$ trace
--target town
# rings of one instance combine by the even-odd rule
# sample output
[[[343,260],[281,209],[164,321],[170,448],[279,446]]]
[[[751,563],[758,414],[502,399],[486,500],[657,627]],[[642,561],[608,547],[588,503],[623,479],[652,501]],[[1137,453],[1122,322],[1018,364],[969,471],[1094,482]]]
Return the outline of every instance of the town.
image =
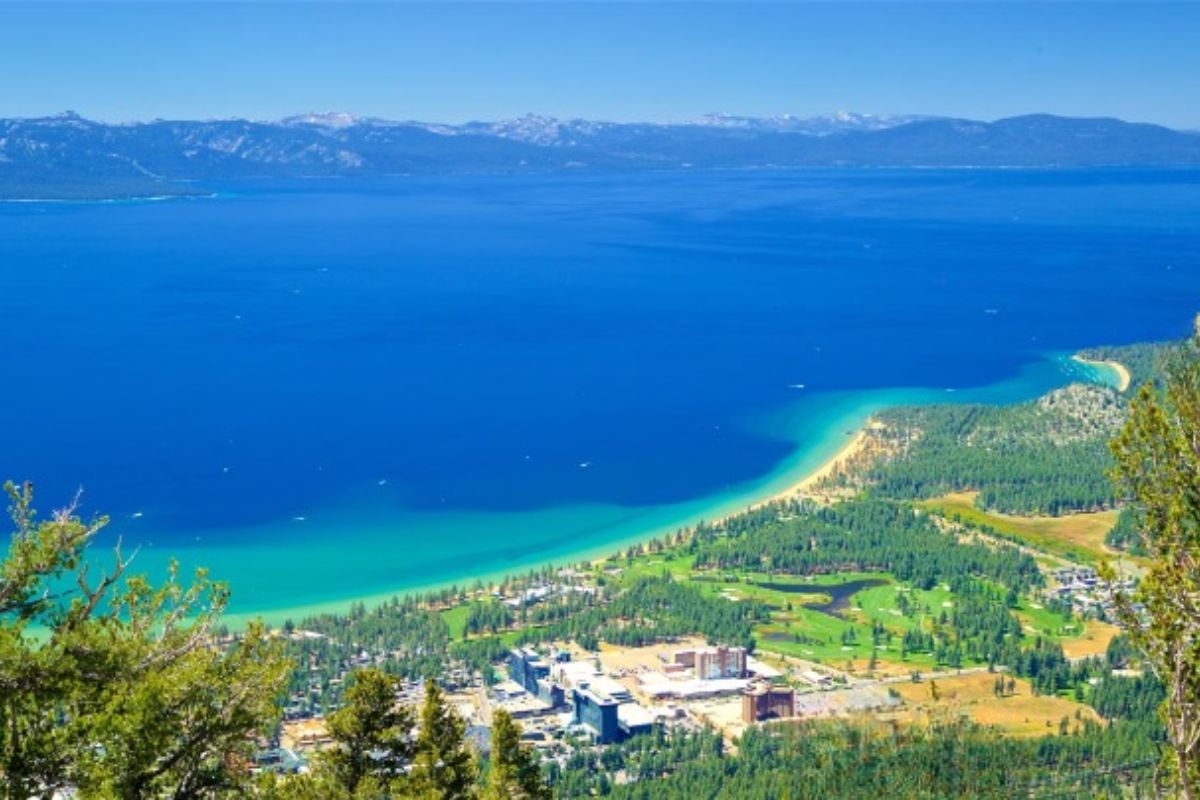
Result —
[[[570,640],[511,646],[482,670],[474,671],[464,663],[448,663],[441,676],[448,704],[466,721],[468,737],[486,754],[492,714],[501,708],[521,724],[523,741],[537,751],[544,762],[564,764],[578,752],[598,751],[654,729],[715,730],[733,747],[750,727],[808,720],[867,715],[904,720],[919,712],[927,683],[982,685],[986,674],[1006,672],[1005,666],[905,667],[884,663],[869,669],[781,653],[707,641],[702,637],[683,635],[633,647],[602,642],[589,650]],[[516,628],[541,604],[603,601],[604,583],[622,579],[629,556],[593,564],[547,570],[505,584],[454,595],[443,615],[468,603],[485,602]],[[1048,571],[1049,584],[1040,596],[1048,603],[1071,609],[1077,622],[1107,632],[1082,658],[1101,654],[1115,629],[1103,620],[1111,608],[1111,591],[1131,588],[1132,578],[1108,588],[1090,567],[1070,566]],[[321,712],[301,705],[302,691],[288,707],[278,736],[261,748],[258,768],[286,773],[303,771],[312,754],[329,745]],[[397,654],[358,648],[325,688],[336,690],[354,668],[385,666]],[[328,635],[293,627],[280,635],[315,654]],[[417,706],[423,698],[423,681],[415,677],[404,681],[396,703]],[[1048,714],[1064,715],[1073,711],[1065,702],[1049,696],[1041,701]],[[643,551],[632,564],[661,560]],[[723,602],[737,603],[737,596],[727,591],[720,596]],[[444,607],[446,594],[429,601]]]

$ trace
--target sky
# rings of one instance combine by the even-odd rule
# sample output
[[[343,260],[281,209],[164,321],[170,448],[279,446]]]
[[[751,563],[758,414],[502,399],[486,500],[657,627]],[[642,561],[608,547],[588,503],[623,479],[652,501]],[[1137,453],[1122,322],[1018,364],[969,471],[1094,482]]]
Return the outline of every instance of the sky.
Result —
[[[274,119],[305,111],[339,111],[386,118],[452,122],[509,118],[529,113],[610,120],[683,121],[708,113],[813,115],[838,111],[935,114],[987,119],[1037,112],[1113,117],[1200,129],[1200,3],[1028,3],[738,3],[372,3],[12,3],[0,1],[0,117],[37,116],[69,110],[105,121],[231,117]]]

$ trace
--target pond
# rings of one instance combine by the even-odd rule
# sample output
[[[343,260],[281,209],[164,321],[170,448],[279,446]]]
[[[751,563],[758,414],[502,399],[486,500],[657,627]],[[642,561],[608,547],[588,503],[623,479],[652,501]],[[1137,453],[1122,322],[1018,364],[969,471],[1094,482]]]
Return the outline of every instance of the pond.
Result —
[[[842,612],[851,605],[851,600],[854,595],[866,589],[887,585],[889,581],[883,578],[867,578],[826,585],[790,583],[756,583],[755,585],[769,590],[792,594],[804,594],[828,597],[829,601],[819,600],[802,603],[805,607],[839,618],[843,617]]]

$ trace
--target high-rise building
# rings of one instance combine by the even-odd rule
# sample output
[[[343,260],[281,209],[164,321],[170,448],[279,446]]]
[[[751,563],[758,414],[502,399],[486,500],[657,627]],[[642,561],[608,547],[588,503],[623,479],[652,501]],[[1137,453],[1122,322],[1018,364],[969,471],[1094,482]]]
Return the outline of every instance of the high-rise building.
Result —
[[[790,687],[776,687],[761,682],[747,688],[743,695],[743,722],[750,724],[768,719],[790,718],[795,715],[795,691]]]
[[[531,648],[516,648],[511,651],[508,660],[509,674],[512,680],[534,695],[539,695],[538,682],[549,678],[550,672],[550,664]]]
[[[747,671],[747,653],[745,648],[720,646],[716,647],[701,648],[695,651],[694,660],[696,677],[703,680],[722,678],[741,678],[745,676]]]
[[[603,744],[614,742],[622,738],[621,731],[618,724],[618,708],[620,704],[614,699],[585,688],[572,690],[573,722],[589,729],[597,742]]]

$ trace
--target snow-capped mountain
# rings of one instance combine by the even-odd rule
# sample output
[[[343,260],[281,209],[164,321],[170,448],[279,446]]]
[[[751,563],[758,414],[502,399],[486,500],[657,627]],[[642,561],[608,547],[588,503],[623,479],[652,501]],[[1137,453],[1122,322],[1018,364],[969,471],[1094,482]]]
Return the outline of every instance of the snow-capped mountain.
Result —
[[[121,196],[195,191],[180,183],[252,176],[382,175],[424,173],[710,168],[854,166],[1012,166],[1045,167],[1200,165],[1200,134],[1111,119],[1079,119],[1037,114],[988,122],[949,118],[839,113],[821,117],[745,117],[713,114],[688,123],[616,123],[529,115],[509,120],[447,124],[390,121],[341,113],[309,113],[270,123],[236,119],[105,124],[69,112],[39,119],[0,119],[0,197]]]
[[[717,113],[702,116],[695,124],[709,127],[797,133],[815,136],[822,136],[851,131],[875,131],[930,119],[935,117],[916,115],[877,115],[840,111],[832,114],[807,117],[800,117],[787,114],[764,117],[739,116]]]

